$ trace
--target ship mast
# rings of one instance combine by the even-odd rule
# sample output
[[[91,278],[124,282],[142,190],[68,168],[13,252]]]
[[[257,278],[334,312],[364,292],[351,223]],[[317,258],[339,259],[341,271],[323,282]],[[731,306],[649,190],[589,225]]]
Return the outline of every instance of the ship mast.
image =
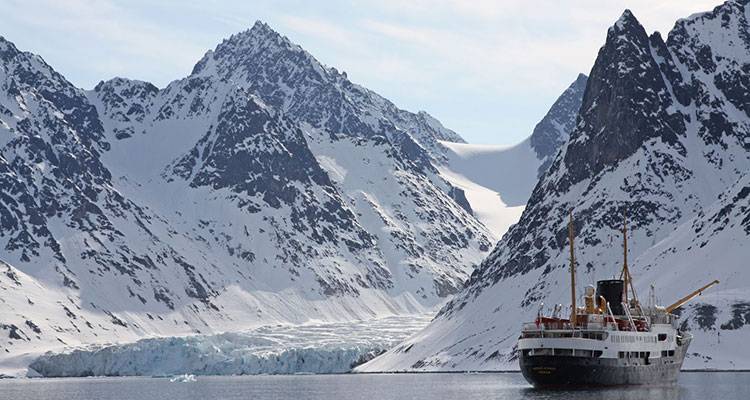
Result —
[[[576,323],[577,317],[576,293],[575,280],[575,265],[574,242],[574,231],[573,224],[572,209],[569,213],[569,221],[568,232],[569,236],[570,256],[571,289],[571,300],[572,310],[570,322],[574,329]]]
[[[625,304],[629,307],[628,294],[628,288],[630,287],[632,294],[633,299],[637,301],[636,293],[632,281],[632,277],[629,271],[628,260],[627,261],[628,255],[627,228],[627,215],[623,212],[623,227],[622,231],[623,235],[623,266],[620,278],[624,281],[623,290],[624,300]]]

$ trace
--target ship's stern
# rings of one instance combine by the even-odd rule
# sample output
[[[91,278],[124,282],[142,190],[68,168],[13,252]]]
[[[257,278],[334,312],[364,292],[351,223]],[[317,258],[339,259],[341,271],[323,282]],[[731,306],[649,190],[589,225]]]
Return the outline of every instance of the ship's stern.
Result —
[[[597,376],[596,367],[591,365],[584,365],[583,360],[578,357],[554,356],[535,356],[521,355],[519,358],[520,369],[524,377],[529,383],[538,388],[561,387],[570,387],[595,384],[589,377]]]

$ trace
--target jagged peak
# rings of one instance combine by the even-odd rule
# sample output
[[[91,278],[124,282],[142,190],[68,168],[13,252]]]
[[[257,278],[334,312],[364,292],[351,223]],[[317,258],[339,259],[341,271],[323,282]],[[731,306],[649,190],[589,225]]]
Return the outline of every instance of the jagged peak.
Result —
[[[280,34],[273,29],[266,23],[258,19],[251,28],[231,35],[228,39],[227,37],[212,50],[208,50],[202,58],[195,65],[191,74],[197,74],[203,72],[210,65],[212,60],[230,59],[236,57],[241,57],[261,51],[266,51],[270,48],[275,48],[290,51],[305,52],[302,48],[294,44],[286,37]]]
[[[150,82],[140,80],[121,77],[114,77],[106,81],[102,80],[94,87],[94,91],[100,91],[105,88],[110,87],[114,88],[131,87],[142,87],[151,91],[158,91],[158,88]]]
[[[638,51],[644,54],[648,52],[649,41],[649,37],[645,29],[629,9],[625,9],[620,17],[608,30],[606,42],[603,48],[619,49],[634,48]],[[629,43],[631,46],[623,47],[620,46],[624,43]],[[614,50],[619,52],[620,50]]]
[[[42,64],[46,66],[46,62],[38,55],[30,52],[19,50],[17,46],[13,42],[2,36],[0,36],[0,60],[8,61],[13,58],[22,55],[29,59],[34,59]],[[47,66],[48,70],[52,67]]]
[[[670,48],[677,48],[690,47],[690,43],[699,40],[710,46],[713,56],[725,59],[731,59],[745,63],[750,46],[750,11],[748,7],[750,0],[728,0],[709,11],[693,14],[688,17],[677,20],[674,26],[667,36],[666,43]],[[711,34],[718,30],[722,31],[721,37]]]
[[[276,35],[280,35],[276,31],[271,28],[270,25],[261,20],[256,20],[252,27],[249,31],[257,35],[258,34],[269,35],[267,34]]]
[[[275,41],[286,39],[285,37],[273,29],[266,23],[260,20],[257,20],[252,27],[243,31],[233,34],[228,38],[224,39],[220,45],[227,44],[246,44],[250,41],[269,40],[277,40]]]
[[[0,49],[12,49],[17,51],[17,49],[14,44],[14,43],[4,37],[5,36],[0,35]]]
[[[676,31],[680,28],[698,21],[706,19],[713,19],[721,15],[728,16],[732,14],[740,14],[745,12],[750,0],[728,0],[723,3],[715,7],[711,11],[707,11],[695,13],[685,18],[678,19],[672,31]]]
[[[634,29],[644,31],[645,35],[645,30],[633,13],[630,9],[625,9],[622,14],[609,30],[610,33],[620,33],[633,30]]]
[[[535,127],[529,140],[538,157],[547,160],[540,166],[539,173],[545,171],[552,160],[548,158],[555,154],[560,146],[567,140],[574,126],[572,125],[578,112],[586,86],[588,80],[588,76],[580,72],[576,78],[555,101],[541,121]]]
[[[736,5],[742,7],[746,7],[749,3],[750,5],[750,0],[726,0],[724,3],[716,7],[715,9],[719,9],[727,6]]]
[[[266,23],[258,19],[251,28],[234,34],[217,46],[216,53],[221,45],[233,45],[239,48],[249,45],[255,45],[261,43],[274,43],[286,47],[291,47],[294,45],[287,38],[273,29]]]
[[[588,75],[581,73],[579,73],[576,78],[566,89],[563,94],[559,96],[558,100],[562,97],[569,92],[574,91],[579,91],[585,89],[585,86],[588,80]]]
[[[2,36],[0,36],[0,60],[7,61],[16,56],[19,52],[13,43],[9,41]]]
[[[299,67],[306,67],[310,68],[322,77],[336,81],[348,80],[346,74],[339,71],[335,68],[326,66],[297,44],[274,30],[266,23],[259,20],[250,29],[234,34],[224,40],[212,50],[207,51],[202,59],[195,65],[191,74],[214,74],[218,72],[221,75],[233,72],[240,64],[257,63],[265,59],[264,55],[280,52],[291,54],[290,59],[294,59],[298,63],[305,63],[305,65],[298,64]]]
[[[40,55],[27,51],[20,50],[14,43],[0,35],[0,62],[11,63],[17,63],[24,69],[32,70],[41,73],[47,78],[53,80],[59,84],[64,80],[64,84],[70,86],[70,90],[79,91],[60,74],[51,67]],[[38,79],[34,82],[30,81],[26,82],[34,85],[39,84]]]
[[[581,73],[579,73],[575,80],[569,85],[563,93],[562,95],[574,92],[581,92],[585,89],[588,79],[588,75]]]

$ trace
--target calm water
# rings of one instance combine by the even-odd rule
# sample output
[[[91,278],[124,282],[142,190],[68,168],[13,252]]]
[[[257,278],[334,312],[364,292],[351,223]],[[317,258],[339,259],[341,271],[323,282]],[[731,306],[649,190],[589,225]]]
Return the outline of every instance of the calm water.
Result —
[[[0,399],[27,400],[69,399],[74,400],[192,400],[268,399],[279,400],[318,399],[332,400],[425,399],[439,400],[448,399],[472,400],[477,399],[598,399],[649,399],[668,400],[672,399],[729,400],[750,398],[750,373],[682,373],[678,385],[666,387],[629,388],[559,392],[535,390],[528,386],[520,374],[427,374],[357,375],[200,377],[194,383],[172,383],[162,378],[105,378],[6,380],[0,381]]]

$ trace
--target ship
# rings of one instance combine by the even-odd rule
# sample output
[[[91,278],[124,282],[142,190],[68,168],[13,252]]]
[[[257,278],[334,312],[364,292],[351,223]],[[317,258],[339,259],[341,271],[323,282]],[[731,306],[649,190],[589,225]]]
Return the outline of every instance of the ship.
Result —
[[[674,311],[719,282],[715,280],[696,290],[666,307],[656,305],[656,297],[652,285],[650,305],[642,306],[637,297],[627,260],[627,218],[623,218],[623,265],[618,279],[599,280],[596,284],[585,287],[582,307],[576,306],[576,268],[573,219],[571,211],[568,229],[570,252],[571,303],[569,317],[561,304],[554,306],[549,314],[545,315],[542,303],[534,321],[523,324],[517,345],[520,368],[525,379],[534,386],[540,388],[560,388],[629,385],[672,384],[676,381],[692,339],[690,333],[679,329]]]

